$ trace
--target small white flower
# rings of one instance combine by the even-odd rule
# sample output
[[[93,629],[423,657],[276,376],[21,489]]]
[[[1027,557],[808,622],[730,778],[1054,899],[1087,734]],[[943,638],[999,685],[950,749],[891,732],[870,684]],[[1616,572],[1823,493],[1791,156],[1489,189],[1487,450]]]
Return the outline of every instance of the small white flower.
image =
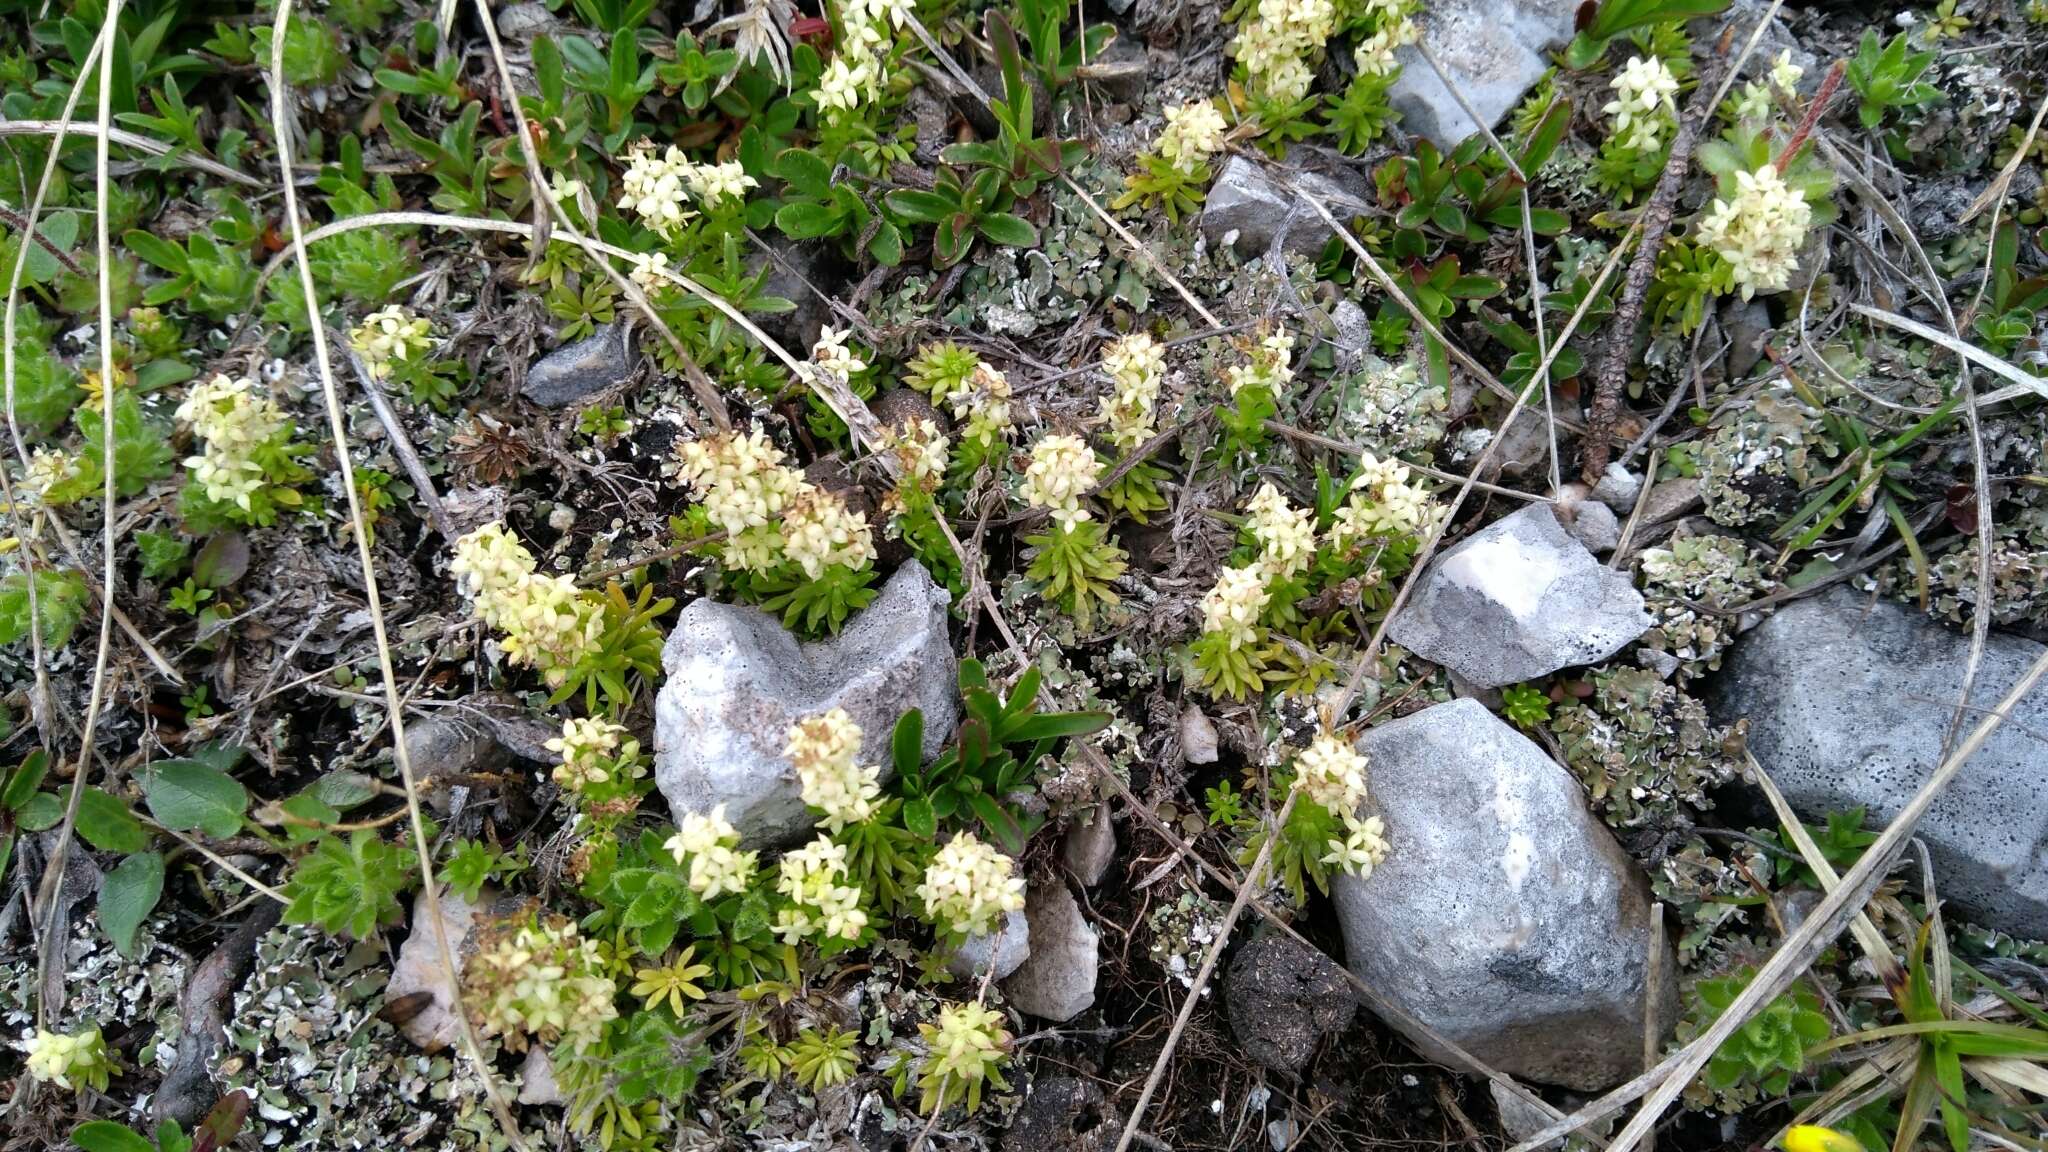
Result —
[[[1736,173],[1736,194],[1730,199],[1717,199],[1698,224],[1698,238],[1729,263],[1745,300],[1759,291],[1778,292],[1788,287],[1791,274],[1798,269],[1798,253],[1811,221],[1811,208],[1803,194],[1787,185],[1775,166],[1767,163],[1758,171]]]
[[[1034,443],[1019,494],[1033,507],[1047,510],[1062,529],[1070,530],[1075,523],[1090,519],[1090,514],[1080,500],[1095,486],[1103,466],[1093,450],[1079,437],[1047,434]]]
[[[1241,567],[1224,567],[1219,573],[1215,584],[1201,602],[1205,633],[1223,635],[1232,651],[1254,641],[1259,617],[1270,600],[1265,574],[1257,564]]]

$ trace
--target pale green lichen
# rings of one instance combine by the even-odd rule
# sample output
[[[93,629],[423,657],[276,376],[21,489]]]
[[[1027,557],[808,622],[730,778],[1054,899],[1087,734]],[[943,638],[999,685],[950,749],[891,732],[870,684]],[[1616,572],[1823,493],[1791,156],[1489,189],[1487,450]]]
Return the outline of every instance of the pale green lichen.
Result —
[[[1740,767],[1723,746],[1725,732],[1712,724],[1703,705],[1646,669],[1620,667],[1596,674],[1592,696],[1564,704],[1550,724],[1564,751],[1567,765],[1583,783],[1591,801],[1609,823],[1619,827],[1677,828],[1688,825],[1690,812],[1711,806],[1706,789],[1733,779]]]

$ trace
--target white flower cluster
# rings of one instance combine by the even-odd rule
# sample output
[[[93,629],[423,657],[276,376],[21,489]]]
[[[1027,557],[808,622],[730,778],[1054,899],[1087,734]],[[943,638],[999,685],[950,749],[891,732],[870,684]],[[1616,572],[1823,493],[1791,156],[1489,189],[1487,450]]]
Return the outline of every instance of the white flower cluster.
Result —
[[[682,475],[717,527],[728,533],[722,553],[727,567],[762,572],[787,561],[796,563],[813,580],[834,563],[856,567],[875,558],[872,536],[864,514],[849,508],[840,497],[810,484],[797,472],[783,464],[783,454],[757,426],[746,433],[732,432],[680,444]]]
[[[553,780],[571,792],[580,792],[590,785],[608,782],[615,773],[624,772],[636,777],[645,773],[639,766],[639,744],[625,727],[602,717],[582,718],[571,717],[565,720],[561,736],[547,740],[545,747],[562,759],[551,775]]]
[[[1679,88],[1679,82],[1668,66],[1658,57],[1633,56],[1609,84],[1618,96],[1604,106],[1603,111],[1614,118],[1613,131],[1624,146],[1638,152],[1653,152],[1660,148],[1667,132],[1675,129],[1677,112],[1674,98]]]
[[[1045,509],[1064,531],[1071,531],[1076,523],[1090,519],[1090,512],[1080,501],[1094,487],[1104,467],[1093,449],[1078,437],[1048,433],[1033,445],[1020,488],[1020,495],[1034,508]]]
[[[1769,86],[1753,81],[1746,83],[1737,101],[1736,115],[1738,119],[1758,121],[1768,119],[1771,108],[1771,88],[1776,88],[1784,99],[1792,99],[1796,94],[1797,86],[1804,75],[1804,68],[1791,61],[1791,49],[1782,49],[1773,62],[1768,74]]]
[[[1265,333],[1250,349],[1247,362],[1232,366],[1225,372],[1229,394],[1234,397],[1247,386],[1263,387],[1276,393],[1293,379],[1294,374],[1289,364],[1294,343],[1293,335],[1281,329]]]
[[[777,890],[796,905],[779,911],[774,930],[790,945],[816,933],[849,941],[858,938],[867,925],[867,915],[861,908],[862,890],[844,883],[847,873],[847,848],[822,835],[802,848],[787,853],[781,858]]]
[[[725,203],[743,200],[747,189],[758,186],[738,161],[698,165],[672,144],[657,155],[652,143],[642,140],[629,151],[627,168],[621,177],[619,207],[633,211],[653,230],[667,237],[696,214],[688,206],[692,199],[706,208],[716,208]]]
[[[887,50],[895,31],[904,27],[915,8],[914,0],[848,0],[840,5],[841,42],[836,53],[821,74],[814,97],[819,109],[836,118],[853,112],[864,103],[879,99],[887,79]]]
[[[845,382],[854,374],[866,370],[867,363],[854,354],[845,341],[851,330],[835,330],[831,325],[821,325],[819,338],[812,346],[811,353],[814,364]]]
[[[572,578],[565,575],[540,575],[530,553],[495,520],[457,539],[450,569],[479,619],[504,635],[502,649],[513,663],[539,670],[551,687],[559,687],[574,666],[600,646],[604,623],[599,606],[581,595]]]
[[[183,461],[210,500],[234,504],[246,511],[251,510],[251,499],[265,484],[264,466],[255,458],[257,451],[291,428],[280,407],[253,380],[216,375],[206,382],[195,384],[174,415],[189,426],[204,444],[201,454]]]
[[[664,844],[678,865],[688,865],[687,883],[697,895],[708,901],[725,894],[742,892],[751,881],[758,863],[758,851],[739,851],[739,833],[725,817],[725,805],[719,804],[708,814],[686,812],[679,822],[678,829]]]
[[[424,318],[415,316],[402,306],[392,305],[371,314],[360,325],[349,332],[351,346],[361,358],[365,368],[373,379],[382,380],[389,376],[394,363],[408,361],[432,348],[434,343],[429,322]]]
[[[1811,220],[1811,206],[1800,191],[1787,185],[1775,165],[1768,163],[1755,172],[1736,172],[1736,193],[1731,199],[1717,199],[1698,224],[1698,239],[1728,262],[1745,301],[1758,292],[1779,292],[1788,288],[1790,275],[1798,269],[1798,255]]]
[[[575,923],[564,918],[546,923],[528,923],[480,948],[464,971],[465,1002],[480,1021],[482,1034],[504,1036],[508,1049],[522,1051],[530,1037],[550,1046],[561,1040],[580,1053],[601,1036],[607,1023],[617,1017],[614,982],[604,974],[606,966],[598,941],[580,937]]]
[[[1025,880],[1013,874],[1013,861],[968,832],[960,832],[938,850],[917,889],[929,920],[946,933],[964,937],[983,935],[991,930],[998,916],[1024,908]]]
[[[1335,29],[1337,13],[1333,0],[1259,0],[1253,17],[1238,28],[1235,51],[1259,88],[1271,98],[1288,103],[1305,98],[1313,79],[1312,59],[1320,52]]]
[[[1295,785],[1303,797],[1342,819],[1346,828],[1345,836],[1328,840],[1329,853],[1321,861],[1363,878],[1387,855],[1388,847],[1380,817],[1360,817],[1357,812],[1367,798],[1367,759],[1349,742],[1330,734],[1319,735],[1295,760]]]
[[[1114,391],[1101,400],[1101,417],[1107,423],[1111,442],[1123,449],[1137,448],[1155,432],[1155,407],[1165,372],[1163,348],[1149,335],[1141,332],[1124,336],[1109,344],[1103,352],[1102,367],[1112,380]]]
[[[1154,144],[1157,154],[1180,172],[1191,175],[1223,146],[1227,122],[1212,100],[1185,102],[1165,110],[1165,126]]]
[[[111,1063],[99,1028],[91,1027],[74,1035],[38,1028],[25,1044],[26,1070],[33,1079],[73,1092],[88,1085],[100,1090],[106,1089]]]
[[[1316,547],[1314,518],[1310,510],[1293,507],[1284,495],[1270,482],[1265,482],[1248,504],[1248,528],[1261,547],[1258,567],[1267,578],[1288,579],[1302,571],[1313,558]]]
[[[886,426],[881,431],[884,449],[895,457],[904,480],[925,487],[935,486],[945,473],[948,462],[949,439],[933,419],[923,418]]]
[[[1215,584],[1204,596],[1201,602],[1205,633],[1223,635],[1229,649],[1234,650],[1254,641],[1258,620],[1270,600],[1265,574],[1256,563],[1240,567],[1224,567],[1219,573]]]
[[[948,405],[955,420],[963,422],[960,432],[961,440],[989,447],[1004,436],[1012,425],[1010,405],[1012,390],[1005,374],[966,350],[955,350],[972,359],[973,368],[958,377],[948,377],[948,383],[932,385],[931,399],[934,405]]]
[[[1408,467],[1394,459],[1382,460],[1368,453],[1362,458],[1359,475],[1353,479],[1346,503],[1335,511],[1331,536],[1341,548],[1371,536],[1432,532],[1445,511],[1426,490],[1411,481]]]
[[[847,712],[836,707],[821,714],[802,719],[788,729],[784,753],[797,771],[804,803],[823,812],[823,824],[835,834],[849,824],[865,821],[873,814],[880,791],[878,766],[860,767],[856,762],[863,733]]]
[[[39,447],[34,449],[24,475],[23,484],[28,495],[37,499],[45,497],[54,489],[79,478],[84,472],[83,458],[77,454],[51,448]]]
[[[1412,18],[1417,6],[1414,0],[1367,0],[1365,12],[1376,19],[1376,27],[1354,47],[1354,64],[1361,75],[1387,76],[1399,66],[1394,53],[1399,47],[1416,42],[1420,30]]]

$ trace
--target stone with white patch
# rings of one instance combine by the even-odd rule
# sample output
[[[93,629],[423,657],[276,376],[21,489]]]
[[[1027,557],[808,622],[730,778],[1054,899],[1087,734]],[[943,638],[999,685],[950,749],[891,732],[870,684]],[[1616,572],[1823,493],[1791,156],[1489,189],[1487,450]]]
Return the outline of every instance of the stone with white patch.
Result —
[[[1094,1004],[1098,967],[1098,936],[1064,882],[1055,877],[1031,884],[1025,912],[1030,926],[1031,952],[1022,965],[1004,981],[1003,988],[1009,1003],[1019,1011],[1055,1022],[1066,1022]]]
[[[1396,643],[1443,666],[1477,688],[1493,688],[1533,679],[1563,668],[1600,662],[1642,634],[1652,622],[1628,576],[1602,566],[1581,542],[1569,535],[1550,505],[1538,503],[1504,518],[1447,551],[1424,575],[1413,596],[1391,625],[1388,636]]]
[[[891,732],[899,718],[912,707],[923,710],[923,756],[930,761],[946,745],[958,721],[957,666],[947,631],[948,594],[914,561],[892,574],[876,599],[831,640],[802,644],[774,618],[758,609],[701,599],[685,607],[663,650],[666,677],[656,703],[655,780],[676,816],[722,806],[748,847],[784,846],[808,834],[816,819],[804,804],[794,767],[783,756],[789,727],[798,720],[839,706],[863,729],[862,763],[877,763],[888,776]]]
[[[1370,811],[1383,818],[1392,851],[1367,879],[1338,875],[1332,891],[1351,967],[1364,981],[1432,1030],[1503,1071],[1532,1080],[1587,1091],[1608,1087],[1640,1070],[1651,940],[1650,892],[1643,874],[1587,806],[1578,783],[1533,743],[1474,701],[1458,699],[1373,728],[1358,743],[1370,762]],[[1673,1004],[1668,953],[1656,1003]],[[1407,1032],[1419,1050],[1443,1060],[1427,1033]],[[1655,1024],[1660,1036],[1669,1023],[1666,1007]]]

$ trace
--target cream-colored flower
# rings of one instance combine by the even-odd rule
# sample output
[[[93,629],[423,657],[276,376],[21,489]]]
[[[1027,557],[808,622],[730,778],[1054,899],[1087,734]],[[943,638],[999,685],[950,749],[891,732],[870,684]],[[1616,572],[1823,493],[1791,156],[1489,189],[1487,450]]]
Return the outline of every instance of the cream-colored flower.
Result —
[[[26,1070],[33,1079],[73,1092],[88,1086],[103,1092],[107,1087],[112,1064],[99,1027],[89,1027],[73,1035],[38,1028],[24,1045]]]
[[[1114,391],[1101,400],[1101,417],[1108,424],[1110,440],[1120,448],[1129,449],[1142,445],[1155,431],[1155,405],[1164,376],[1164,350],[1146,333],[1134,333],[1120,338],[1105,347],[1101,364],[1113,383]]]
[[[758,182],[747,174],[739,160],[718,163],[690,165],[684,172],[684,179],[696,201],[708,208],[715,208],[726,202],[744,202],[747,190],[758,186]]]
[[[1255,640],[1259,618],[1270,600],[1265,574],[1257,564],[1241,567],[1223,567],[1215,584],[1201,602],[1205,633],[1224,635],[1230,649],[1235,650]]]
[[[667,286],[666,274],[669,270],[670,260],[666,253],[656,252],[649,254],[637,254],[633,256],[633,265],[628,276],[643,292],[652,293]]]
[[[1329,853],[1320,858],[1322,862],[1333,866],[1362,880],[1369,878],[1372,872],[1389,854],[1390,846],[1385,837],[1383,821],[1377,816],[1358,818],[1353,812],[1346,812],[1344,816],[1346,827],[1345,836],[1328,840]]]
[[[789,944],[816,932],[850,941],[860,936],[869,919],[860,906],[863,894],[858,887],[843,883],[847,875],[847,850],[822,834],[803,848],[786,853],[780,862],[777,891],[797,905],[779,917],[777,929]]]
[[[812,345],[811,354],[814,362],[821,368],[835,375],[843,381],[867,368],[867,363],[856,356],[846,344],[846,337],[851,334],[849,329],[835,329],[830,325],[821,325],[819,339]]]
[[[817,580],[827,568],[838,565],[857,569],[877,558],[871,531],[863,513],[849,509],[841,497],[806,483],[786,506],[781,524],[784,556],[801,568],[808,579]]]
[[[1366,757],[1348,741],[1324,732],[1295,759],[1295,787],[1309,800],[1338,815],[1355,812],[1366,798]]]
[[[880,794],[878,766],[860,767],[856,762],[862,736],[860,728],[844,710],[835,707],[824,713],[802,719],[788,730],[785,754],[797,771],[804,803],[823,812],[823,824],[835,834],[850,824],[866,821],[873,813]]]
[[[434,343],[429,322],[400,306],[392,305],[373,313],[349,332],[351,346],[362,360],[366,370],[373,379],[381,380],[388,377],[394,363],[408,361],[432,348]]]
[[[1782,49],[1773,63],[1769,74],[1771,83],[1788,95],[1793,94],[1804,74],[1804,68],[1792,61],[1790,48]]]
[[[1260,566],[1269,578],[1288,579],[1303,570],[1313,558],[1317,546],[1313,515],[1308,509],[1294,508],[1273,484],[1265,482],[1247,505],[1248,528],[1261,547]]]
[[[687,883],[696,894],[708,901],[725,894],[743,892],[751,881],[757,866],[758,852],[738,850],[739,834],[725,816],[725,805],[719,804],[708,814],[692,812],[684,813],[677,830],[664,844],[678,865],[687,865]]]
[[[547,741],[545,747],[560,757],[561,763],[553,771],[552,778],[569,791],[579,792],[590,785],[607,782],[622,764],[632,764],[638,761],[639,746],[626,728],[602,717],[584,718],[571,717],[565,720],[562,735]],[[628,775],[636,776],[642,773],[629,771]]]
[[[681,150],[671,145],[658,156],[651,143],[643,140],[630,151],[626,170],[622,173],[618,206],[636,213],[653,231],[670,236],[685,222],[695,215],[688,207],[688,182],[693,166]]]
[[[1638,151],[1653,151],[1660,146],[1666,132],[1675,127],[1677,111],[1674,98],[1680,86],[1676,77],[1660,58],[1633,56],[1611,82],[1610,86],[1618,95],[1602,109],[1614,118],[1614,131],[1631,148]]]
[[[1078,437],[1054,434],[1047,434],[1034,443],[1019,493],[1034,508],[1045,509],[1064,530],[1071,530],[1075,523],[1090,519],[1090,512],[1081,504],[1082,497],[1094,488],[1103,466],[1093,449]]]
[[[1758,292],[1783,292],[1798,264],[1798,254],[1812,219],[1811,207],[1801,192],[1787,185],[1775,166],[1768,163],[1755,172],[1736,172],[1736,192],[1730,199],[1717,199],[1698,223],[1698,239],[1729,263],[1744,300]]]
[[[923,902],[927,918],[944,932],[961,937],[983,935],[990,931],[999,916],[1023,909],[1025,888],[1023,878],[1013,875],[1013,861],[967,832],[959,832],[937,851],[917,891]]]
[[[188,424],[204,446],[201,453],[184,461],[209,499],[251,510],[252,498],[264,485],[264,466],[254,458],[257,451],[291,429],[280,407],[252,379],[216,375],[208,381],[193,385],[175,414],[177,419]]]
[[[1192,173],[1222,148],[1228,126],[1225,118],[1212,100],[1186,102],[1167,109],[1164,114],[1166,123],[1154,146],[1161,158],[1183,173]]]

